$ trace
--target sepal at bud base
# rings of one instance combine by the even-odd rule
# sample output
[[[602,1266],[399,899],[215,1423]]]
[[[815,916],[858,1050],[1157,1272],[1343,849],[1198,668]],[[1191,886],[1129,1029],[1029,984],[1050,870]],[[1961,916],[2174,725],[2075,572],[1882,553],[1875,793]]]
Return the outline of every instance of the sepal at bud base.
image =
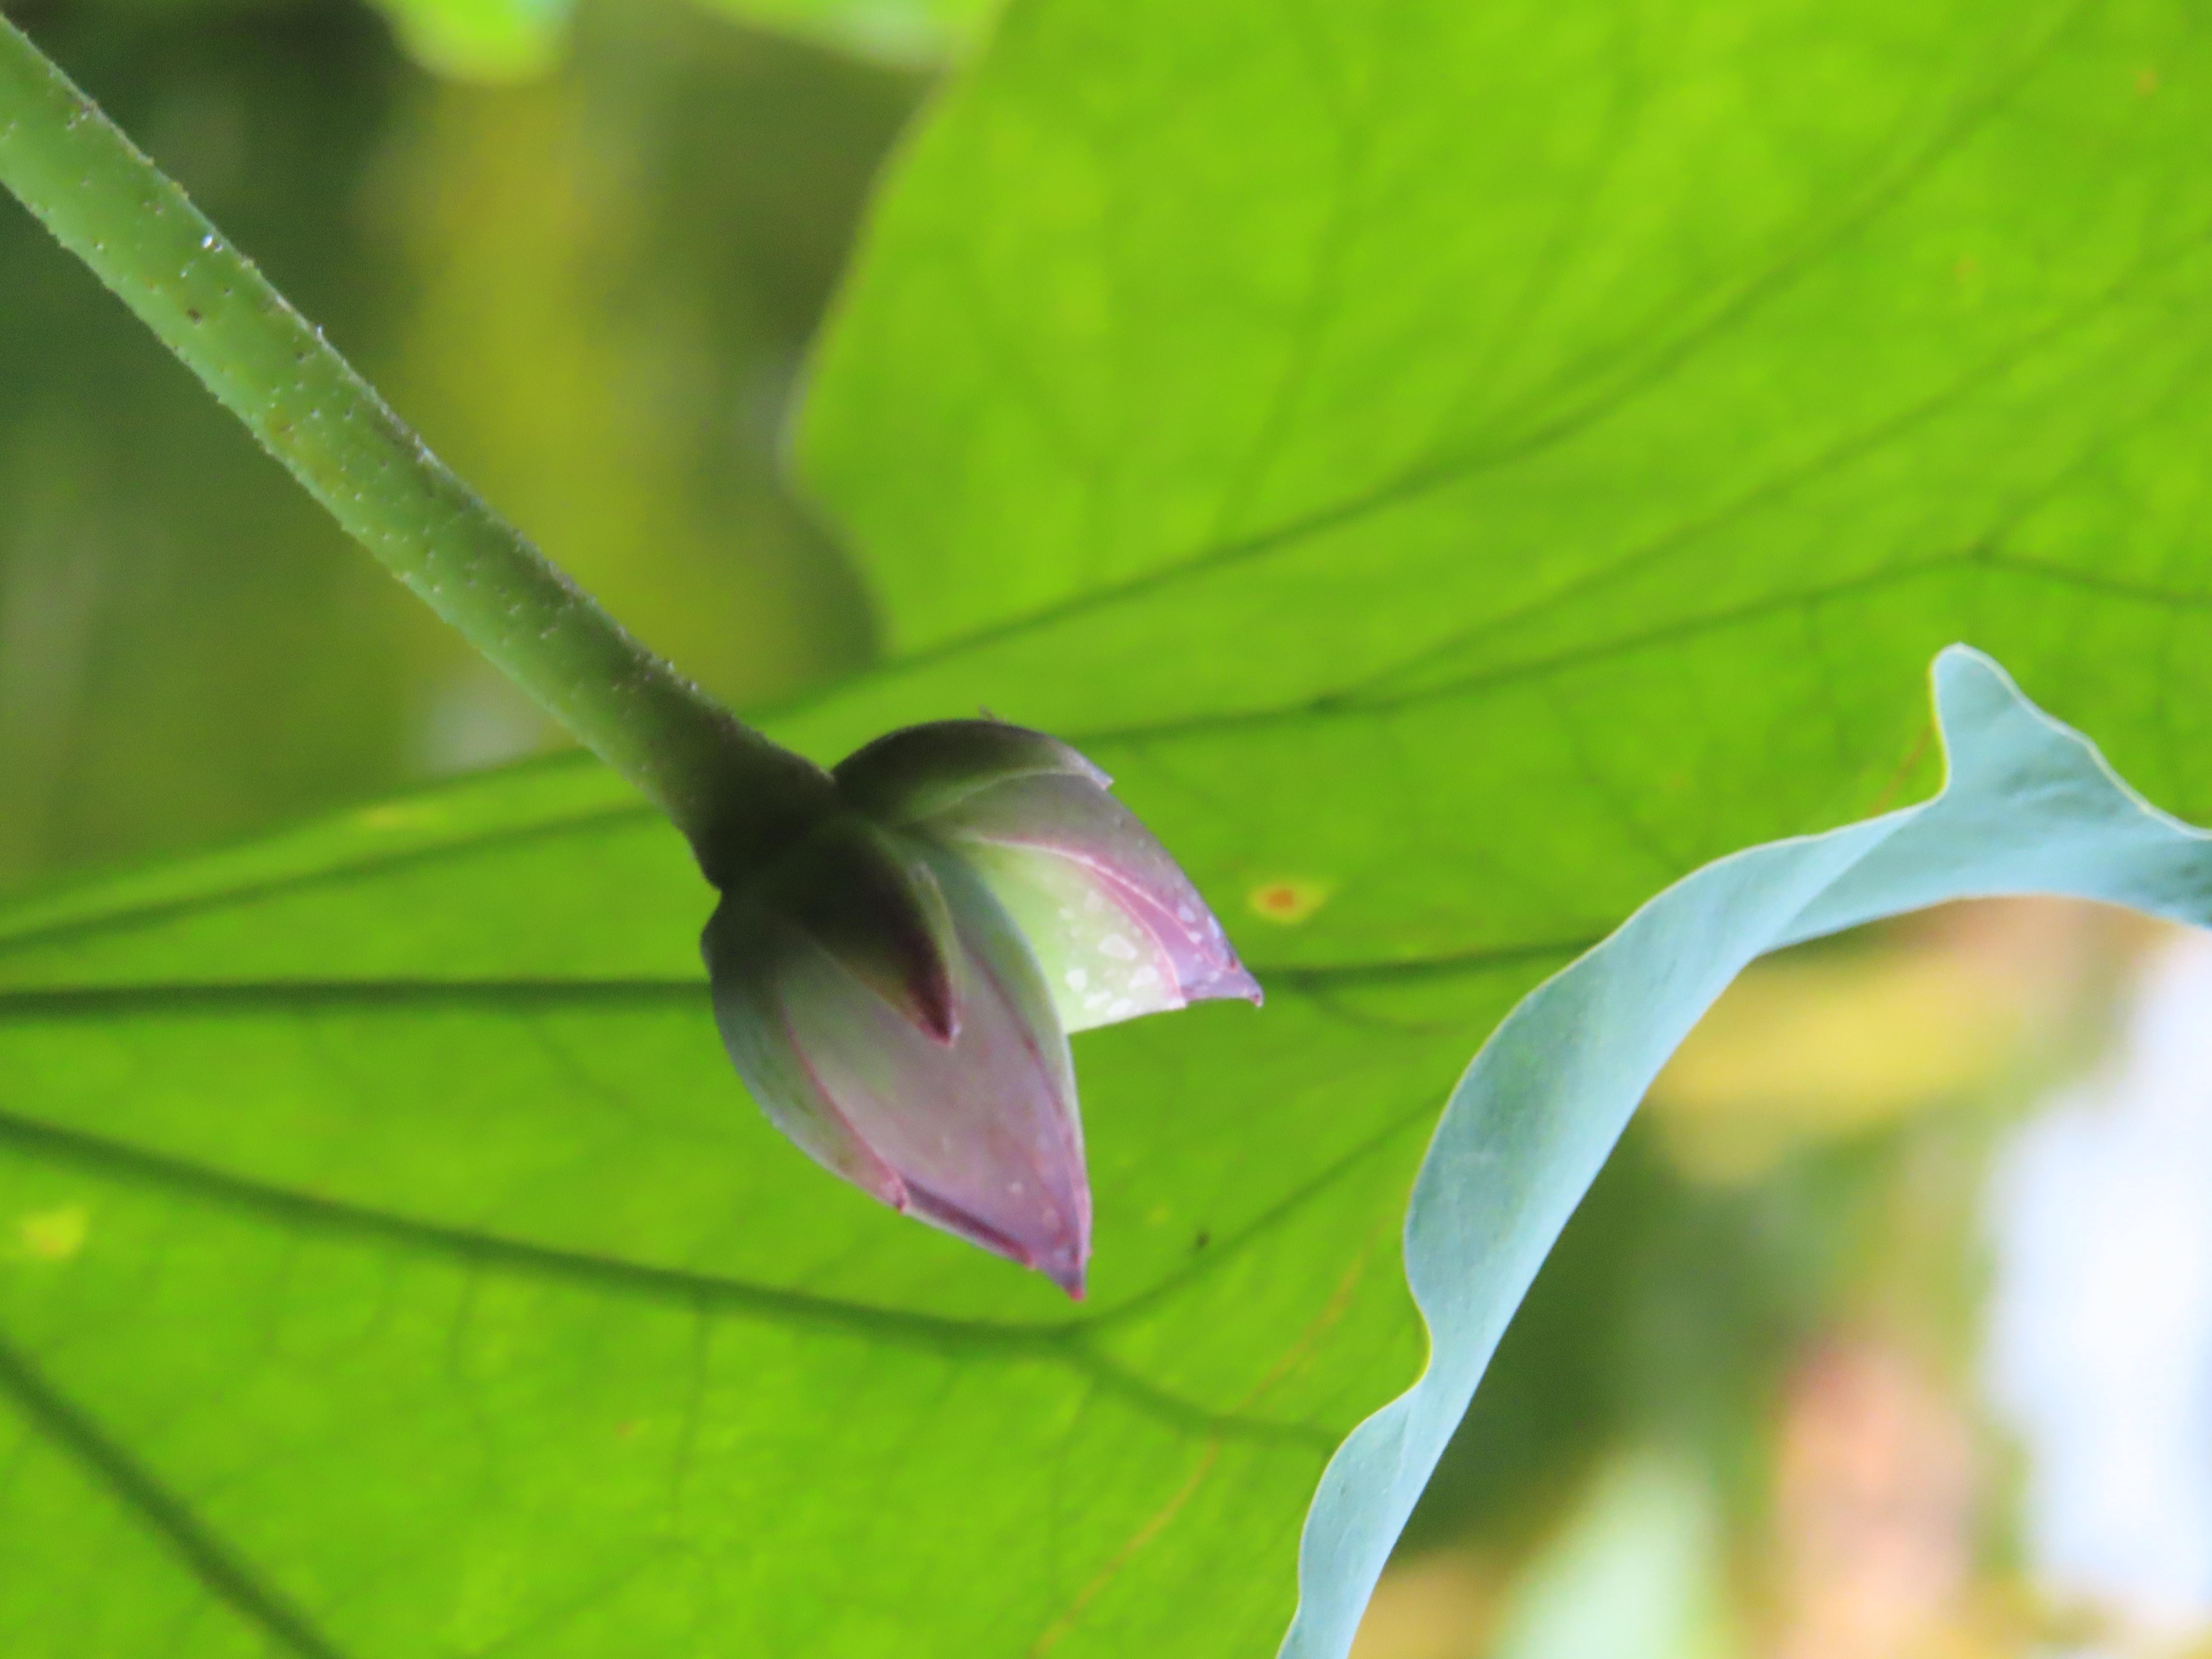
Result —
[[[830,775],[842,799],[876,823],[907,828],[952,810],[977,792],[1022,778],[1060,775],[1085,779],[1103,791],[1111,778],[1073,747],[1043,733],[997,720],[950,720],[902,728],[871,742],[841,762]]]

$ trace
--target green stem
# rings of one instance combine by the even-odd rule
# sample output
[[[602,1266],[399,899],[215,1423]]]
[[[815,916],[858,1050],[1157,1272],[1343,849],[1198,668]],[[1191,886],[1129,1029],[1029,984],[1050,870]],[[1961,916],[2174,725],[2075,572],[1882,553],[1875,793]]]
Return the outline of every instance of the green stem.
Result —
[[[712,878],[818,809],[829,786],[820,769],[751,732],[631,636],[441,462],[301,314],[19,29],[0,17],[0,180],[175,354],[355,538],[486,657],[657,804],[692,841]]]

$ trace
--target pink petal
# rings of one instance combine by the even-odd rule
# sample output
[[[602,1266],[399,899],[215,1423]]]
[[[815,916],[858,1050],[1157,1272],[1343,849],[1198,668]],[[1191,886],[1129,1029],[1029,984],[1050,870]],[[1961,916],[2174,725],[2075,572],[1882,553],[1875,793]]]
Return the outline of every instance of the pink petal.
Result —
[[[726,900],[709,922],[702,941],[709,969],[713,1006],[719,1030],[739,1076],[772,1123],[817,1164],[886,1204],[903,1208],[906,1188],[896,1172],[866,1145],[822,1088],[797,1048],[783,1014],[776,965],[805,947],[800,935],[753,908]]]
[[[964,1018],[951,1042],[935,1042],[824,947],[799,929],[782,925],[767,977],[769,997],[723,991],[724,970],[716,970],[716,1008],[733,1060],[769,1116],[811,1156],[890,1205],[1043,1273],[1080,1297],[1090,1245],[1091,1210],[1072,1062],[1036,966],[1020,937],[988,892],[963,871],[941,868],[957,945],[952,961]],[[708,931],[710,963],[744,954],[717,940],[722,912]]]
[[[1060,774],[1010,778],[973,793],[917,828],[964,854],[1018,921],[1038,958],[1067,1030],[1081,1030],[1215,997],[1261,1000],[1261,988],[1241,964],[1218,921],[1181,869],[1134,815],[1089,779]]]

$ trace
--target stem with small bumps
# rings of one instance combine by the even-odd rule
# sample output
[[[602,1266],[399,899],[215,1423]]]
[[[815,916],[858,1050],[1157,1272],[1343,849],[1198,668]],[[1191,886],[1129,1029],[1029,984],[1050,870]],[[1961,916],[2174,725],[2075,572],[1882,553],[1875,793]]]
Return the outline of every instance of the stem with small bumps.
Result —
[[[0,180],[179,357],[347,531],[481,653],[659,806],[693,842],[710,877],[719,878],[819,811],[830,787],[821,770],[746,727],[629,634],[439,459],[325,339],[23,33],[0,16]]]

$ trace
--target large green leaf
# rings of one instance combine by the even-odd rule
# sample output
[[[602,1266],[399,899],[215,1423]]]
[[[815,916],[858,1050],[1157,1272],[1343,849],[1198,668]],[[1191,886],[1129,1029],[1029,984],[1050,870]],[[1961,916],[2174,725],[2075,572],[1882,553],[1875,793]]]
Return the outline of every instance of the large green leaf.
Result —
[[[994,708],[1115,739],[1116,769],[1218,868],[1307,864],[1339,890],[1292,947],[1316,962],[1522,943],[1604,918],[1703,860],[1759,838],[1850,817],[1926,753],[1917,683],[1932,651],[1961,633],[1996,651],[2038,697],[2097,732],[2127,774],[2183,806],[2212,799],[2189,741],[2204,728],[2203,469],[2212,173],[2196,163],[2212,48],[2188,5],[1886,1],[1840,14],[1796,0],[1607,0],[1590,5],[1042,0],[1010,14],[989,56],[920,137],[888,194],[823,362],[806,437],[808,471],[870,567],[906,665],[882,683],[885,702]]]
[[[1671,881],[1738,846],[1851,820],[1933,783],[1921,665],[1949,636],[1986,643],[2164,803],[2202,816],[2212,783],[2191,762],[2207,677],[2197,505],[2212,173],[2197,166],[2208,44],[2176,3],[1535,4],[1042,0],[1016,9],[904,158],[817,376],[805,468],[876,580],[894,660],[775,727],[826,757],[896,721],[989,707],[1081,741],[1194,871],[1271,990],[1266,1011],[1212,1008],[1078,1039],[1100,1214],[1093,1302],[1073,1313],[1045,1286],[829,1183],[761,1125],[718,1055],[692,947],[708,900],[673,839],[588,767],[557,763],[20,906],[0,918],[0,1385],[10,1404],[0,1641],[26,1655],[228,1654],[1265,1654],[1290,1618],[1298,1519],[1335,1441],[1416,1373],[1422,1346],[1395,1249],[1408,1179],[1453,1076],[1516,998]]]
[[[594,1651],[767,1652],[991,1651],[1065,1626],[1092,1643],[1201,1630],[1231,1644],[1279,1624],[1297,1516],[1334,1441],[1370,1400],[1364,1370],[1403,1376],[1416,1357],[1389,1240],[1429,1111],[1484,1017],[1465,1012],[1376,1064],[1366,1032],[1310,1004],[1261,1021],[1224,1010],[1082,1039],[1103,1231],[1116,1240],[1081,1320],[1042,1282],[894,1217],[813,1171],[748,1106],[718,1051],[690,941],[708,899],[675,839],[599,772],[559,763],[16,908],[6,919],[0,1014],[9,1260],[0,1268],[13,1468],[0,1528],[15,1559],[0,1616],[11,1653],[134,1653],[177,1636],[182,1651],[252,1650],[257,1625],[312,1652]],[[1343,1095],[1376,1080],[1393,1093],[1389,1112],[1345,1114]],[[1264,1162],[1247,1152],[1255,1127],[1283,1142]],[[1152,1547],[1169,1523],[1199,1551]],[[1492,1016],[1522,983],[1493,975]]]

